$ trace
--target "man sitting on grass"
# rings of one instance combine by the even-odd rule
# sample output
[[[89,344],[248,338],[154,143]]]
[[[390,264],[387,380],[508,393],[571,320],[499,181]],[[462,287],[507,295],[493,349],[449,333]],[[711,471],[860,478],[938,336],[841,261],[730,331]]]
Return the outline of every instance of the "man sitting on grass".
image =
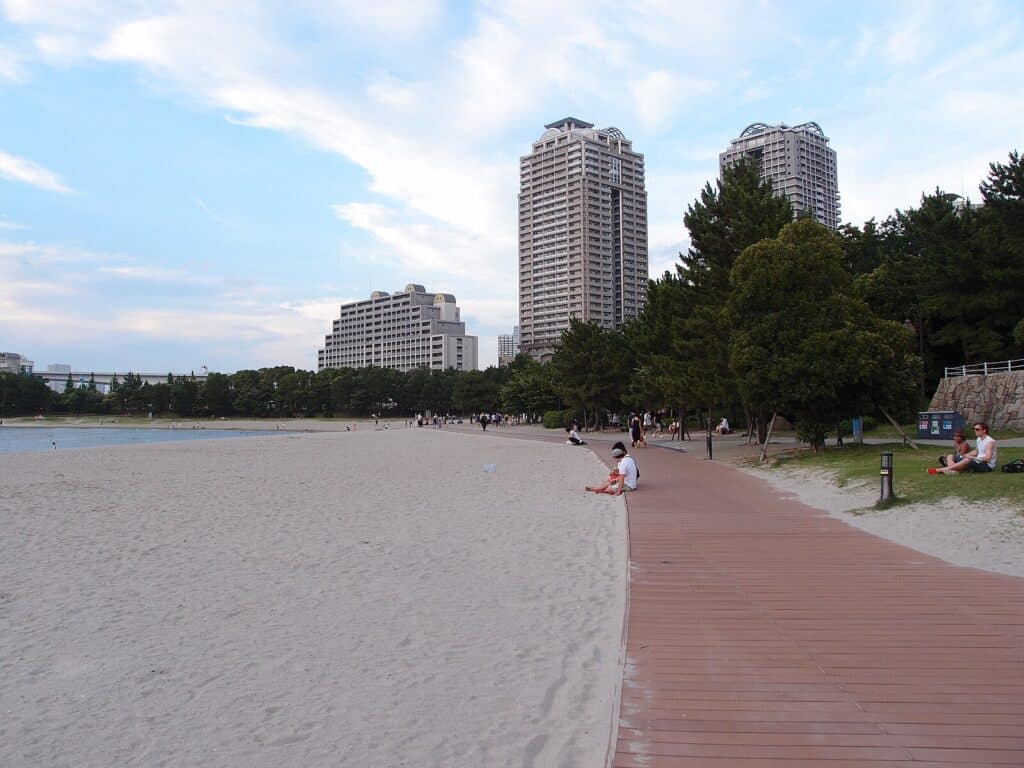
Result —
[[[587,486],[584,490],[599,493],[604,493],[616,496],[624,491],[636,491],[639,474],[635,461],[629,456],[622,441],[613,444],[612,457],[619,459],[618,465],[610,473],[606,482],[600,486]]]
[[[996,442],[989,434],[988,424],[984,422],[979,422],[974,425],[976,440],[976,447],[960,460],[941,469],[937,470],[937,473],[948,474],[957,474],[961,472],[968,472],[985,473],[990,472],[995,468],[997,461],[997,451]]]

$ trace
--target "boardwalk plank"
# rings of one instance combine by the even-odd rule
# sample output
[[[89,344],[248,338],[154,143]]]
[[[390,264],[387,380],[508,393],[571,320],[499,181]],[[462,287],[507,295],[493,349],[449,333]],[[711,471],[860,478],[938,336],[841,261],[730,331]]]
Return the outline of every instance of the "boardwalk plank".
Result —
[[[645,450],[638,455],[643,481],[641,492],[629,495],[630,601],[619,724],[612,763],[623,768],[826,765],[830,768],[908,766],[917,768],[1024,765],[1024,580],[954,566],[870,535],[776,493],[764,483],[730,467],[671,451]]]

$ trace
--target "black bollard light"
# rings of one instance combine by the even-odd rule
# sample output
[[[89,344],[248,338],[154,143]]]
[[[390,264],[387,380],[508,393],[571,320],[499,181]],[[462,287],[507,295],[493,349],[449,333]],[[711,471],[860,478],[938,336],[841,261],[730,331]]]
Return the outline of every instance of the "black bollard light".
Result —
[[[890,500],[894,497],[893,488],[893,454],[889,451],[881,452],[880,467],[880,500],[884,502]]]
[[[707,447],[707,460],[713,460],[713,452],[712,433],[710,423],[710,418],[708,420],[706,441]]]

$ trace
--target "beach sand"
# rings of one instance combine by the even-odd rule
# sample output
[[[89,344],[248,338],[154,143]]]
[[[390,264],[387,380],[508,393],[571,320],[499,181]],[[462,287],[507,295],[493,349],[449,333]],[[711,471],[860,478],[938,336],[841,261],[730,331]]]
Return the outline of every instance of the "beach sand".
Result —
[[[776,468],[769,470],[745,468],[746,472],[764,480],[785,495],[791,495],[804,504],[821,510],[853,526],[953,564],[1024,577],[1024,518],[1013,509],[997,502],[969,502],[949,497],[939,504],[925,503],[899,505],[882,510],[873,508],[879,497],[879,489],[876,483],[839,485],[835,476],[827,472],[806,469]]]
[[[430,430],[311,434],[5,455],[0,464],[0,766],[592,766],[604,764],[621,676],[621,643],[626,591],[625,509],[622,499],[583,494],[582,484],[603,477],[607,469],[587,450]]]

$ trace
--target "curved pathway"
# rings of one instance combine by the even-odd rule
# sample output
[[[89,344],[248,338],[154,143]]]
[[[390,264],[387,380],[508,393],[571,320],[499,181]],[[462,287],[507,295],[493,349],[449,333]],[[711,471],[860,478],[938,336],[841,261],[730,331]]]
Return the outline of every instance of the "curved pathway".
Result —
[[[641,492],[628,495],[631,575],[625,668],[613,765],[619,768],[710,766],[871,766],[959,766],[1024,765],[1024,580],[955,566],[870,535],[774,492],[763,482],[725,465],[666,450],[640,451]]]

